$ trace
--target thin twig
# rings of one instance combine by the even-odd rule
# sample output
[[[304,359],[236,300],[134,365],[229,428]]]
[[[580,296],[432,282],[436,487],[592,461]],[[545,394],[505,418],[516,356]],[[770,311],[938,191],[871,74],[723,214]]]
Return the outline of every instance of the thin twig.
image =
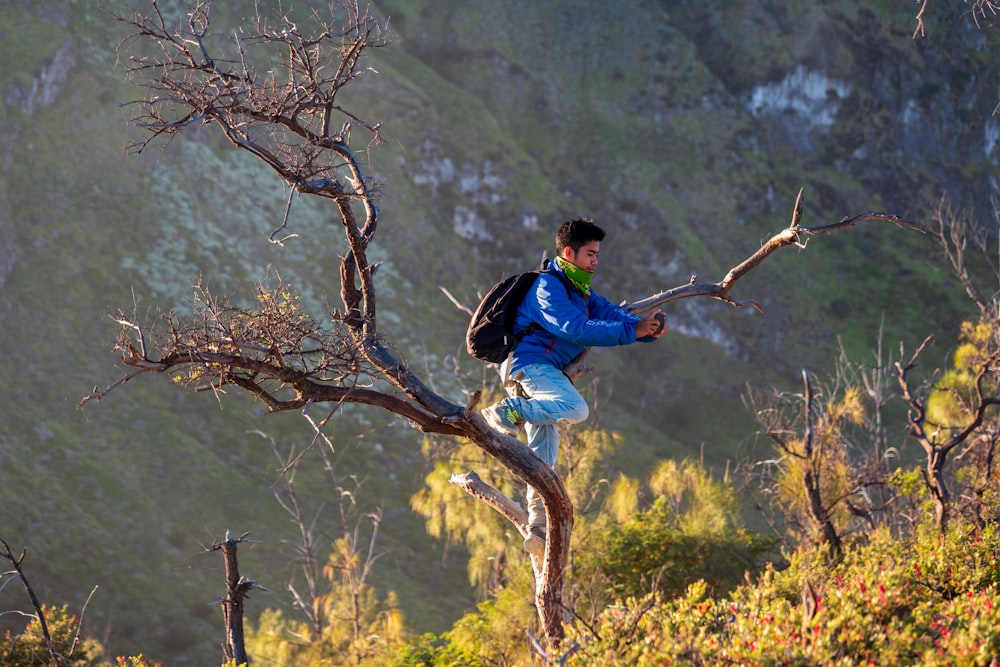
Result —
[[[43,609],[34,591],[22,569],[21,565],[27,553],[23,549],[19,557],[15,557],[6,541],[0,538],[0,543],[5,551],[0,552],[0,557],[5,558],[11,562],[27,593],[37,614],[37,618],[46,644],[53,667],[59,667],[60,657],[55,647],[50,634]]]
[[[296,189],[294,184],[290,189],[285,211],[281,225],[268,236],[268,241],[275,245],[283,246],[284,242],[293,238],[297,238],[299,234],[289,234],[280,239],[276,239],[277,234],[283,230],[287,229],[291,209]]]

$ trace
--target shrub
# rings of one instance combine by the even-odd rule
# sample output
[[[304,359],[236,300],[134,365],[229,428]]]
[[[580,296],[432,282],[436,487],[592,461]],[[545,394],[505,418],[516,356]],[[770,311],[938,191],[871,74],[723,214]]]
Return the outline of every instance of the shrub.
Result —
[[[580,645],[568,664],[649,665],[872,665],[876,664],[987,665],[1000,650],[1000,598],[997,567],[1000,539],[993,528],[972,535],[966,525],[941,536],[923,529],[911,538],[900,539],[884,531],[874,533],[867,542],[851,545],[837,565],[819,568],[826,556],[812,549],[794,554],[789,567],[781,572],[768,568],[755,584],[743,584],[725,598],[711,598],[704,582],[691,585],[683,596],[667,599],[653,595],[628,600],[605,611],[592,633],[573,627],[569,636]]]
[[[679,464],[669,461],[662,462],[650,479],[649,488],[656,498],[646,509],[636,508],[631,514],[618,520],[614,511],[606,512],[601,523],[592,527],[576,550],[576,578],[589,580],[594,572],[604,583],[609,599],[639,597],[656,590],[666,598],[682,595],[691,583],[703,580],[714,595],[723,594],[742,582],[746,572],[757,573],[767,557],[775,558],[778,539],[740,528],[739,497],[726,480],[715,480],[699,461],[687,460]],[[625,488],[627,497],[636,497],[640,493],[628,480],[620,480],[617,486]]]
[[[69,667],[90,667],[102,664],[97,661],[104,651],[99,643],[93,640],[82,639],[77,641],[80,624],[79,619],[64,606],[60,607],[43,606],[42,610],[54,650],[61,658],[60,664]],[[11,667],[48,666],[52,664],[51,655],[43,634],[41,622],[36,618],[31,618],[21,635],[8,631],[0,639],[0,667]]]

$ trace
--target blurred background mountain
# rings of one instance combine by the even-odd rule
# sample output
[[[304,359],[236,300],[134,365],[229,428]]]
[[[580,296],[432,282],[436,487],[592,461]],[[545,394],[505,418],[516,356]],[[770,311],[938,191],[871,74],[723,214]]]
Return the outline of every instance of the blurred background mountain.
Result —
[[[495,374],[464,354],[465,316],[439,288],[470,306],[496,279],[535,265],[563,219],[588,215],[608,230],[596,289],[613,300],[635,300],[690,280],[715,281],[788,222],[797,190],[804,188],[806,227],[880,209],[925,225],[941,197],[989,226],[1000,165],[1000,41],[990,25],[976,25],[964,2],[932,0],[922,18],[927,35],[914,37],[916,6],[889,1],[800,2],[789,0],[576,2],[381,0],[373,8],[388,21],[392,43],[368,62],[378,72],[344,93],[390,141],[371,150],[371,171],[380,183],[380,329],[437,390],[457,402]],[[299,199],[290,222],[297,238],[278,248],[266,237],[281,221],[288,191],[270,172],[204,131],[129,157],[128,102],[144,94],[127,80],[115,49],[128,32],[108,14],[150,9],[136,1],[10,0],[0,5],[0,400],[0,537],[29,551],[24,566],[44,601],[78,608],[97,585],[84,622],[114,653],[144,653],[173,665],[202,664],[219,649],[222,559],[202,549],[229,530],[260,540],[240,550],[241,570],[270,590],[250,597],[248,613],[286,605],[296,529],[274,498],[280,467],[267,442],[302,451],[313,438],[308,424],[298,415],[270,415],[246,397],[195,394],[147,376],[79,410],[80,398],[117,380],[112,309],[186,308],[197,280],[245,305],[269,269],[293,284],[313,313],[337,306],[338,224],[328,210]],[[830,370],[840,344],[858,360],[873,350],[881,328],[889,346],[939,337],[925,363],[942,360],[962,318],[974,315],[957,282],[938,267],[936,246],[926,236],[878,223],[780,252],[739,284],[736,296],[761,301],[764,315],[700,299],[669,306],[670,335],[654,346],[593,351],[597,376],[587,382],[595,422],[624,434],[626,444],[615,466],[638,475],[657,459],[700,455],[716,469],[746,454],[755,426],[740,397],[748,384],[794,387],[801,369]],[[389,414],[353,408],[330,420],[338,474],[357,476],[359,507],[384,507],[378,585],[395,592],[415,631],[442,631],[475,601],[461,557],[430,538],[408,504],[428,470],[419,433]],[[326,538],[339,536],[322,461],[307,454],[297,483]],[[254,13],[250,0],[218,4],[212,18],[223,30]],[[28,607],[18,587],[0,589],[0,610]],[[185,15],[178,2],[159,3],[174,24]],[[305,27],[310,7],[291,7]]]

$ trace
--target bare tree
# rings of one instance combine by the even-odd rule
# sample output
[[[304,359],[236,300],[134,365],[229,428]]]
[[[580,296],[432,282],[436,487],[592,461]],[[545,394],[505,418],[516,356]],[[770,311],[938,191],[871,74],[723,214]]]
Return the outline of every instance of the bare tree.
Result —
[[[1000,258],[991,257],[991,245],[996,242],[996,231],[1000,223],[1000,207],[994,199],[994,212],[997,224],[993,229],[977,223],[970,211],[957,211],[943,195],[934,209],[930,232],[940,249],[945,264],[959,280],[966,293],[982,314],[987,315],[997,308],[1000,291]]]
[[[286,456],[281,453],[274,439],[260,431],[254,432],[267,440],[276,458],[282,466],[281,488],[273,491],[280,506],[288,513],[298,532],[298,540],[286,542],[295,555],[295,562],[299,565],[305,584],[305,593],[301,592],[296,585],[294,579],[288,583],[287,588],[291,594],[296,608],[305,616],[309,627],[314,636],[321,636],[328,621],[322,605],[317,603],[321,595],[319,588],[320,565],[317,538],[315,529],[320,517],[322,507],[316,510],[311,517],[307,516],[296,489],[295,478],[297,464],[302,455],[292,450]],[[341,499],[345,496],[335,488],[334,496]]]
[[[969,460],[975,473],[967,483],[973,520],[983,523],[981,512],[985,494],[991,487],[996,446],[1000,437],[1000,421],[994,406],[1000,405],[999,394],[1000,331],[992,318],[985,325],[982,320],[978,338],[970,344],[977,352],[963,354],[966,366],[944,379],[938,375],[917,384],[910,377],[931,338],[927,338],[907,360],[903,344],[893,367],[901,398],[908,407],[907,432],[923,448],[925,459],[922,477],[934,504],[934,523],[943,533],[953,506],[952,483],[945,471],[951,455]],[[791,512],[801,511],[817,541],[829,544],[837,552],[841,539],[833,520],[832,509],[840,502],[854,516],[874,527],[878,516],[899,499],[885,493],[887,478],[882,465],[888,451],[882,439],[880,421],[864,423],[864,436],[871,440],[872,455],[865,461],[843,459],[850,482],[835,492],[821,481],[835,469],[826,465],[833,453],[846,452],[851,443],[838,419],[861,423],[863,414],[843,412],[841,417],[831,416],[831,400],[823,410],[815,407],[810,375],[803,370],[804,388],[801,417],[784,408],[782,397],[768,397],[752,391],[748,398],[755,416],[780,453],[780,460],[764,462],[766,466],[797,470],[803,499]],[[876,369],[851,391],[865,391],[877,413],[885,399],[881,369]],[[774,494],[774,474],[769,474],[764,486]],[[876,503],[867,491],[875,487],[881,495]],[[785,461],[798,461],[797,465],[787,466]]]
[[[767,436],[772,440],[779,457],[771,466],[781,471],[772,473],[769,477],[794,477],[793,484],[803,497],[790,502],[785,499],[785,513],[791,516],[801,515],[802,526],[814,542],[829,545],[832,557],[839,557],[841,550],[841,535],[834,524],[833,508],[845,499],[846,493],[833,491],[825,481],[834,468],[830,464],[834,451],[843,449],[838,420],[820,412],[815,405],[811,376],[807,370],[802,370],[804,390],[801,396],[802,407],[800,412],[793,406],[786,406],[782,396],[763,397],[760,393],[751,393],[748,398],[755,417]],[[765,484],[775,496],[789,495],[779,493],[776,488],[781,482],[769,478]]]
[[[184,27],[170,28],[153,0],[151,13],[117,18],[130,28],[128,70],[149,91],[145,99],[135,102],[135,124],[147,132],[132,148],[138,153],[156,139],[167,139],[197,126],[212,125],[235,146],[259,158],[291,189],[284,222],[269,237],[276,244],[286,239],[293,198],[306,193],[330,202],[333,208],[332,228],[343,233],[346,246],[340,260],[340,308],[324,323],[302,312],[284,284],[261,285],[255,309],[237,308],[199,288],[192,316],[182,318],[167,312],[149,324],[134,312],[115,315],[122,328],[117,345],[130,372],[104,390],[97,389],[83,401],[98,399],[140,374],[174,372],[176,378],[205,391],[239,386],[274,411],[300,410],[305,414],[318,403],[356,403],[377,406],[402,416],[420,431],[468,438],[511,473],[537,490],[546,508],[548,530],[545,557],[534,562],[536,608],[549,646],[557,645],[564,636],[563,587],[573,521],[573,505],[557,473],[514,438],[493,431],[477,413],[478,391],[463,405],[436,394],[389,348],[379,330],[375,280],[378,263],[370,263],[367,250],[381,221],[375,191],[353,148],[378,144],[381,127],[340,104],[339,92],[353,81],[372,72],[361,65],[365,51],[386,45],[386,33],[375,17],[350,0],[330,7],[330,18],[314,14],[315,33],[307,34],[284,14],[271,19],[260,16],[229,40],[210,31],[210,5],[195,4]],[[701,296],[761,309],[755,300],[739,301],[730,296],[735,283],[779,248],[875,219],[914,227],[891,214],[869,212],[818,228],[801,227],[801,191],[789,227],[774,235],[717,283],[691,282],[627,306],[639,315],[678,299]],[[492,495],[475,493],[502,511],[525,537],[528,531],[523,516]],[[573,372],[584,373],[582,358]]]
[[[993,0],[963,0],[963,4],[970,7],[969,13],[971,14],[976,25],[981,28],[980,21],[984,21],[994,19],[1000,15],[1000,3]],[[917,23],[912,38],[925,37],[924,15],[930,3],[930,0],[917,0],[920,6],[918,11],[914,18]]]
[[[861,387],[870,407],[863,415],[865,439],[868,446],[856,471],[857,492],[862,502],[857,506],[847,501],[851,513],[864,519],[872,527],[878,524],[893,523],[891,509],[897,499],[889,489],[887,462],[896,456],[897,451],[889,445],[887,429],[884,422],[884,411],[889,400],[896,397],[888,390],[892,380],[891,371],[884,349],[884,330],[880,326],[873,363],[865,364],[851,362],[842,347],[837,373],[851,377],[845,383],[855,383]]]
[[[385,621],[385,627],[391,627],[395,618],[394,609],[373,599],[370,580],[376,563],[387,552],[376,549],[384,510],[380,507],[371,512],[359,513],[357,504],[361,483],[352,475],[342,478],[330,456],[334,444],[323,432],[320,424],[314,424],[316,431],[314,440],[300,452],[293,448],[286,453],[282,452],[273,438],[260,431],[253,431],[266,439],[280,466],[280,479],[275,484],[274,495],[295,526],[298,534],[296,540],[282,541],[294,554],[306,587],[301,591],[295,576],[287,585],[295,607],[305,617],[309,630],[306,637],[311,644],[328,641],[334,649],[342,649],[341,655],[350,655],[354,663],[361,664],[379,645],[383,648],[399,637],[385,632],[372,632],[372,621]],[[313,450],[319,454],[328,477],[332,499],[308,515],[296,487],[295,479],[298,467],[304,456]],[[335,509],[338,538],[328,537],[330,529],[319,531],[317,526],[328,523],[324,512],[331,505]],[[333,549],[325,561],[321,560],[319,544],[321,537],[329,539]],[[320,589],[323,576],[330,582],[328,593]],[[366,524],[370,524],[370,534],[365,532]]]
[[[248,533],[244,533],[239,539],[233,539],[227,530],[224,540],[214,542],[208,550],[213,551],[222,550],[224,559],[226,583],[227,587],[226,596],[221,602],[225,631],[225,641],[223,645],[224,659],[236,665],[245,664],[247,660],[244,638],[244,600],[252,589],[266,590],[254,581],[239,574],[237,551],[238,545],[246,540]]]
[[[887,404],[902,397],[891,389],[898,386],[898,373],[894,361],[888,359],[883,346],[884,335],[880,329],[872,361],[865,363],[852,361],[842,346],[833,373],[827,382],[816,381],[808,371],[803,371],[803,393],[750,389],[744,399],[763,431],[772,442],[777,456],[743,463],[744,490],[775,532],[789,538],[799,531],[815,542],[826,542],[834,546],[854,530],[870,530],[882,525],[896,532],[913,526],[915,519],[898,508],[907,501],[909,493],[900,493],[899,483],[903,482],[889,466],[900,452],[889,444],[889,433],[884,420]],[[993,453],[983,448],[967,449],[962,454],[972,460]],[[988,476],[979,475],[982,482],[976,488],[977,498],[985,496]]]
[[[932,339],[926,338],[907,360],[901,344],[899,361],[894,364],[903,399],[908,406],[907,431],[918,442],[925,454],[923,477],[934,503],[936,524],[943,532],[953,505],[951,490],[945,471],[949,456],[957,452],[955,459],[966,458],[972,462],[976,474],[969,487],[973,496],[972,518],[981,523],[982,499],[992,479],[993,462],[1000,427],[994,406],[1000,405],[1000,327],[997,323],[1000,310],[1000,258],[992,255],[1000,220],[1000,205],[994,202],[994,226],[979,224],[969,212],[956,211],[943,196],[934,210],[930,232],[941,251],[944,263],[957,278],[979,313],[979,322],[963,325],[962,335],[976,352],[963,355],[950,377],[930,377],[916,384],[911,378],[918,360]],[[949,406],[948,415],[932,415],[934,400]]]
[[[988,415],[989,407],[1000,405],[1000,395],[996,394],[995,376],[1000,355],[1000,348],[993,351],[975,367],[973,379],[961,392],[954,388],[926,382],[919,387],[913,387],[909,376],[917,364],[917,360],[931,339],[927,337],[907,361],[901,344],[900,361],[896,362],[897,376],[904,400],[909,407],[907,422],[908,433],[919,443],[925,454],[924,480],[934,501],[936,527],[942,532],[946,529],[951,503],[951,493],[945,475],[945,469],[948,458],[957,448],[975,443],[983,434],[979,432]],[[929,398],[934,389],[951,395],[955,399],[963,416],[961,423],[944,425],[927,419]],[[986,458],[991,467],[996,439],[991,437],[988,444],[990,449]]]

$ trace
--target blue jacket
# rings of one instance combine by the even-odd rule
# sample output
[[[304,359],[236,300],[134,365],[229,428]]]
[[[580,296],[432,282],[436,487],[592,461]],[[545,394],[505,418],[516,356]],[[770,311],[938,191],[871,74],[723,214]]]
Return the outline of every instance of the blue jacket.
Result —
[[[554,259],[547,268],[562,275],[541,273],[518,309],[516,319],[515,332],[524,331],[534,322],[541,327],[526,335],[515,347],[510,367],[511,371],[530,364],[545,363],[562,369],[587,347],[624,345],[636,342],[636,324],[642,319],[613,304],[593,291],[585,298],[576,287],[572,287]]]

